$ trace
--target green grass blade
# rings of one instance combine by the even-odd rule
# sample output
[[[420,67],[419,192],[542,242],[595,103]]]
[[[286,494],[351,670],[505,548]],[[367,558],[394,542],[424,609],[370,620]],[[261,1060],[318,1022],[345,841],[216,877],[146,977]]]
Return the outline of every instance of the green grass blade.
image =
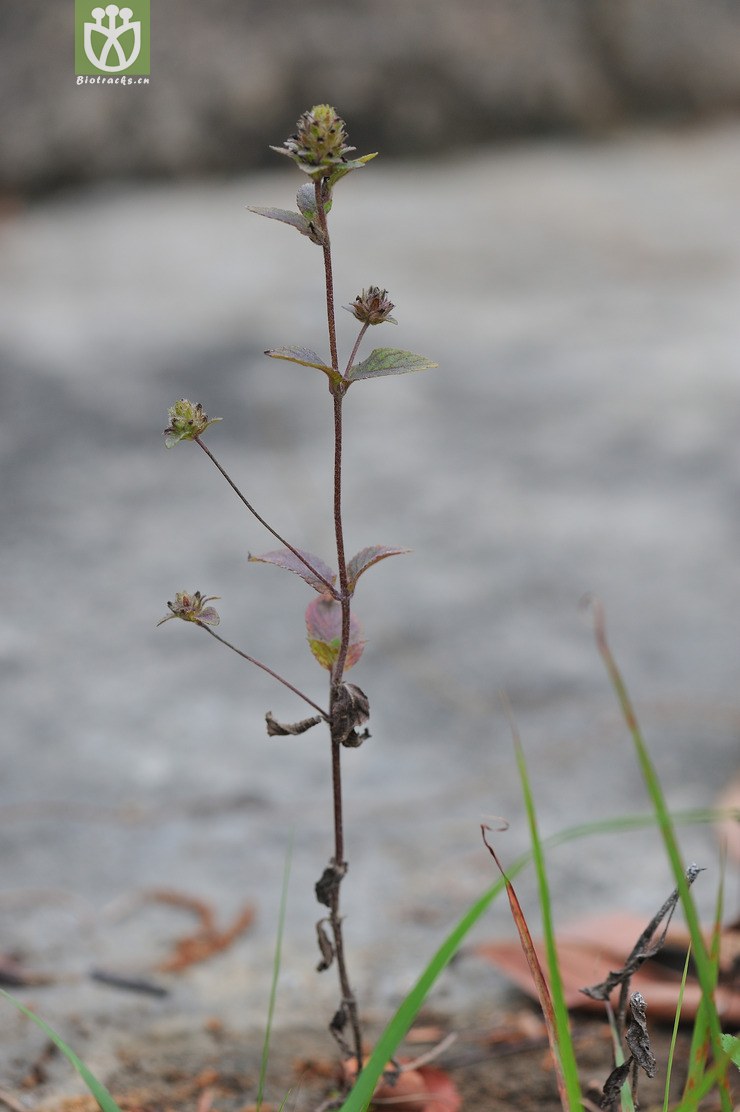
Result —
[[[121,1112],[120,1108],[107,1089],[90,1071],[74,1052],[49,1025],[32,1011],[4,990],[0,989],[0,994],[44,1032],[47,1037],[55,1044],[80,1075],[103,1112]]]
[[[261,1061],[256,1104],[256,1112],[260,1112],[263,1103],[271,1037],[279,976],[281,967],[282,951],[290,873],[291,869],[294,834],[291,830],[284,867],[278,918],[278,923],[273,964],[273,969],[266,1026]]]
[[[454,956],[470,930],[505,888],[504,880],[500,880],[486,891],[466,912],[442,943],[381,1035],[372,1054],[353,1089],[341,1107],[340,1112],[365,1112],[375,1087],[386,1065],[407,1033],[435,982]],[[622,816],[574,825],[546,838],[543,842],[544,848],[553,848],[588,837],[649,828],[656,826],[656,817],[653,813],[644,815]],[[674,819],[677,823],[694,824],[706,824],[715,821],[720,812],[716,810],[692,808],[675,814]],[[532,852],[526,852],[508,868],[508,876],[511,881],[532,861]]]
[[[562,1067],[554,1005],[550,988],[535,947],[527,921],[515,890],[486,834],[488,827],[481,825],[483,840],[504,880],[512,916],[537,994],[543,1015],[552,1056],[560,1101],[564,1112],[568,1112],[570,1106],[566,1082]]]
[[[695,965],[705,1007],[713,1056],[717,1064],[724,1058],[721,1041],[721,1025],[714,1001],[714,978],[712,962],[704,941],[695,904],[688,883],[672,820],[657,773],[649,754],[626,686],[609,647],[606,637],[603,609],[597,600],[593,600],[595,636],[598,648],[615,692],[627,726],[632,738],[640,770],[654,809],[657,821],[679,893],[692,944]],[[720,1096],[723,1112],[732,1112],[732,1103],[727,1094],[720,1087]]]
[[[740,1037],[735,1035],[723,1034],[722,1039],[723,1048],[728,1055],[735,1066],[740,1070]]]
[[[357,1082],[343,1103],[340,1112],[363,1112],[368,1106],[377,1083],[387,1063],[406,1034],[435,982],[457,952],[465,936],[505,887],[503,878],[486,891],[468,910],[445,939],[430,961],[380,1037],[370,1058],[363,1069]],[[522,867],[530,857],[528,856],[517,863]]]
[[[522,745],[512,721],[517,762],[529,826],[532,851],[538,883],[539,897],[550,979],[550,991],[554,1013],[556,1052],[559,1058],[559,1068],[565,1089],[564,1095],[571,1112],[581,1112],[582,1099],[577,1065],[557,953],[551,901],[542,842],[539,833],[535,805]]]
[[[699,1100],[696,1095],[700,1089],[705,1075],[710,1044],[709,1027],[705,1002],[702,997],[695,1019],[689,1055],[689,1066],[684,1089],[682,1105],[687,1112],[698,1107]],[[711,951],[710,957],[713,965],[713,979],[716,986],[719,974],[721,928],[724,900],[724,868],[718,886]]]
[[[684,994],[690,962],[691,948],[689,943],[683,970],[670,1044],[666,1072],[666,1078],[664,1092],[663,1112],[668,1112],[671,1077],[674,1060]]]

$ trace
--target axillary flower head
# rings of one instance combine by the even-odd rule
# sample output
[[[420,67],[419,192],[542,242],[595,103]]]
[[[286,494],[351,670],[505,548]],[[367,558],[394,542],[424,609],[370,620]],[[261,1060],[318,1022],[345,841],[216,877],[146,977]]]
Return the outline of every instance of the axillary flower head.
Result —
[[[180,399],[168,410],[168,414],[170,423],[164,431],[165,444],[166,448],[170,448],[183,440],[191,440],[203,434],[209,426],[223,419],[219,418],[209,419],[203,410],[201,403],[193,403],[186,399]]]
[[[171,612],[157,623],[157,627],[170,619],[179,618],[185,621],[194,622],[207,626],[219,626],[220,618],[216,610],[207,604],[218,599],[219,596],[203,597],[200,591],[192,593],[182,591],[176,593],[174,602],[168,600],[167,604]]]
[[[281,147],[273,146],[272,150],[292,158],[298,167],[315,181],[330,179],[330,185],[350,170],[358,168],[375,156],[369,155],[356,159],[346,157],[356,149],[347,143],[346,125],[333,107],[327,104],[314,106],[300,117],[296,126],[296,132],[285,140]]]
[[[397,322],[390,314],[395,306],[389,299],[387,295],[387,290],[382,290],[376,286],[372,286],[357,295],[353,303],[344,307],[356,317],[362,324],[375,325],[385,322],[396,324]]]

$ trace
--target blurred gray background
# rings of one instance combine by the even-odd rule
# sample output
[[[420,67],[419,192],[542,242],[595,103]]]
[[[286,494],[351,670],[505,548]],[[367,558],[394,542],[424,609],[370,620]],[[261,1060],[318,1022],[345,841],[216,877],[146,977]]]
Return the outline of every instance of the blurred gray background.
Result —
[[[152,0],[152,84],[131,89],[76,86],[70,75],[72,2],[51,4],[46,0],[1,0],[0,97],[5,108],[0,147],[0,186],[25,192],[113,177],[197,177],[273,165],[267,146],[288,134],[302,106],[327,101],[341,106],[358,147],[383,150],[384,156],[433,156],[506,139],[548,135],[595,136],[629,123],[702,121],[740,106],[740,13],[737,0],[554,0],[372,0],[358,5],[339,0],[307,4],[297,0]]]
[[[299,112],[324,99],[336,104],[360,153],[379,148],[382,156],[339,186],[332,218],[339,303],[373,282],[388,288],[399,321],[369,338],[433,356],[437,371],[353,386],[346,405],[346,526],[350,553],[370,543],[407,544],[415,551],[369,571],[355,596],[369,644],[352,677],[370,695],[372,740],[345,759],[350,871],[343,893],[353,974],[365,1011],[381,1021],[458,916],[494,877],[478,831],[482,816],[506,816],[511,829],[496,842],[508,861],[528,843],[501,689],[507,692],[529,756],[542,830],[648,809],[633,755],[578,600],[589,590],[603,598],[613,641],[673,808],[709,805],[738,772],[739,548],[740,3],[666,0],[330,4],[153,1],[151,85],[124,89],[74,85],[71,4],[0,2],[0,373],[2,377],[2,761],[0,765],[0,948],[33,969],[77,979],[74,994],[53,984],[22,995],[72,1037],[70,1014],[91,1020],[75,1041],[104,1076],[125,1031],[171,1030],[216,1013],[240,1029],[259,1026],[265,1011],[282,868],[291,829],[295,844],[278,1023],[331,1016],[336,996],[332,974],[314,975],[312,887],[331,853],[327,751],[322,735],[267,740],[262,716],[303,717],[304,706],[191,626],[154,626],[177,589],[221,595],[222,634],[323,701],[326,680],[306,649],[302,619],[309,588],[280,570],[247,564],[247,554],[274,547],[194,445],[163,449],[167,407],[185,395],[223,419],[207,441],[253,502],[288,538],[331,561],[329,396],[318,372],[263,359],[263,349],[295,342],[326,350],[320,252],[303,237],[245,211],[246,204],[292,205],[300,174],[266,149],[291,133]],[[656,836],[643,832],[568,846],[551,857],[558,919],[619,907],[651,914],[672,885]],[[211,903],[222,926],[252,902],[256,925],[226,953],[169,981],[166,1000],[129,997],[86,980],[90,966],[146,973],[191,922],[176,911],[116,913],[151,887],[171,887]],[[501,987],[494,973],[469,961],[447,975],[433,1002],[455,1014]],[[4,1011],[2,1083],[12,1088],[41,1037]],[[697,888],[703,909],[711,908],[718,874],[712,830],[684,828],[685,855],[709,866]],[[477,937],[511,932],[504,907],[493,910]],[[347,354],[356,333],[342,313],[340,342]],[[727,904],[737,911],[737,877],[730,871]],[[522,896],[535,909],[531,878],[521,878]],[[53,1084],[75,1084],[59,1066]]]

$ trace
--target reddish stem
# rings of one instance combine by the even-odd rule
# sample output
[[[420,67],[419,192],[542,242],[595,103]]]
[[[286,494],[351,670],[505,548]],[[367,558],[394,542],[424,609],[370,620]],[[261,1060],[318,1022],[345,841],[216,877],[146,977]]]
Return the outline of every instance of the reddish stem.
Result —
[[[348,385],[340,374],[337,348],[331,247],[325,208],[326,196],[321,182],[315,182],[315,192],[318,222],[321,231],[325,278],[327,319],[332,368],[339,374],[341,381],[330,383],[334,412],[334,458],[333,511],[337,556],[339,586],[338,599],[341,605],[342,619],[340,649],[331,674],[330,703],[330,728],[333,724],[336,707],[336,695],[342,681],[349,646],[350,628],[350,605],[342,517],[342,401]],[[360,1070],[362,1062],[362,1042],[357,1002],[350,985],[345,957],[340,900],[340,885],[347,868],[344,858],[344,841],[341,766],[341,742],[332,735],[331,747],[334,826],[334,863],[337,881],[330,895],[330,916],[343,1009],[351,1027],[354,1052]]]

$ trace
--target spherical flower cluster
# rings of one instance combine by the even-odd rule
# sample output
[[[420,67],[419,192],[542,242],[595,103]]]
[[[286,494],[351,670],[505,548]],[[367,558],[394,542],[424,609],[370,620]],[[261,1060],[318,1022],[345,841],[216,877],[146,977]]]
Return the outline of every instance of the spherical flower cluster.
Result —
[[[376,286],[372,286],[357,295],[353,303],[344,307],[354,315],[356,319],[365,324],[376,325],[385,322],[398,323],[390,314],[395,306],[388,298],[386,290],[382,290]]]
[[[191,440],[203,434],[208,427],[223,418],[209,419],[203,410],[201,403],[193,403],[186,399],[179,399],[168,411],[170,423],[164,431],[165,445],[168,449],[183,440]]]
[[[324,104],[315,106],[300,117],[296,126],[296,132],[285,141],[282,148],[272,148],[293,158],[301,169],[316,179],[329,176],[335,168],[346,160],[346,155],[356,148],[347,145],[347,136],[344,122],[330,105]]]

